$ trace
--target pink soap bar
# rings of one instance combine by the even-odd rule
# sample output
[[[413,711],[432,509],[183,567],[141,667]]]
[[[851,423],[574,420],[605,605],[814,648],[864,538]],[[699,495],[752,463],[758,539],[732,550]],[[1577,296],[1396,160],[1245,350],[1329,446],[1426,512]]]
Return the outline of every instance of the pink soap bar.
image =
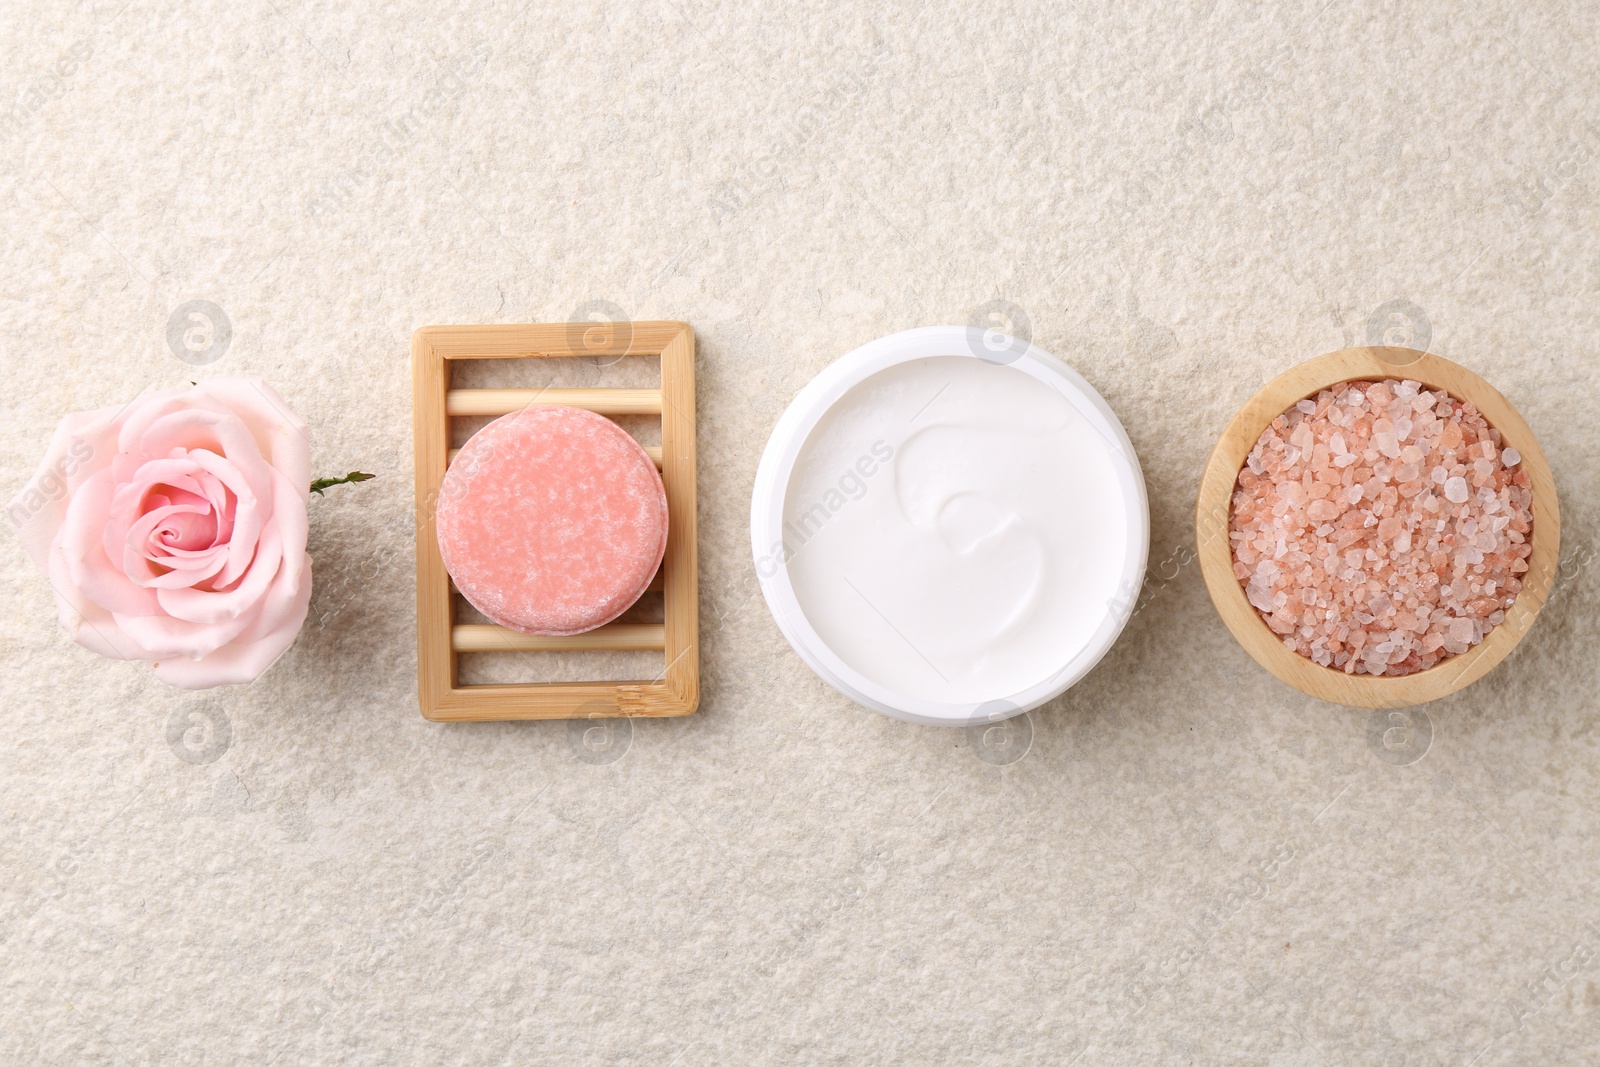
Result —
[[[526,633],[553,637],[579,633],[612,621],[641,597],[664,558],[668,521],[665,487],[647,452],[628,434],[608,418],[575,407],[532,407],[498,418],[470,438],[446,472],[436,508],[436,531],[445,567],[466,600],[495,623]]]

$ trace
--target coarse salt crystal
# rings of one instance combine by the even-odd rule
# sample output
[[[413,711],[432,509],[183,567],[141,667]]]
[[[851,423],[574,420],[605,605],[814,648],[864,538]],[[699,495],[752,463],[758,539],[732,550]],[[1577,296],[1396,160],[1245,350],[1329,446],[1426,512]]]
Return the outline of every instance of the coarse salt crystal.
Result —
[[[1511,479],[1520,457],[1513,448],[1496,451],[1502,440],[1473,406],[1412,382],[1348,382],[1301,401],[1277,418],[1252,448],[1235,491],[1230,540],[1234,546],[1235,570],[1251,603],[1286,646],[1324,666],[1350,673],[1401,675],[1423,670],[1474,645],[1503,618],[1528,569],[1531,493]]]

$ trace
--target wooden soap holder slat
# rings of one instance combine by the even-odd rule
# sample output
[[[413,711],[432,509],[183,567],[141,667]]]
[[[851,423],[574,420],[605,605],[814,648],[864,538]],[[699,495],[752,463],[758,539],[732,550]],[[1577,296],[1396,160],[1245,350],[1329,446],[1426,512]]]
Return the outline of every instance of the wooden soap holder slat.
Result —
[[[556,651],[618,651],[647,650],[664,651],[666,638],[664,623],[618,623],[614,622],[580,634],[554,637],[525,634],[492,624],[453,624],[451,632],[451,647],[458,652]]]
[[[613,388],[547,388],[543,389],[449,389],[446,394],[446,414],[453,417],[498,416],[538,405],[555,405],[579,408],[605,415],[660,415],[662,411],[662,391],[657,389]]]
[[[598,338],[589,323],[422,327],[412,337],[417,526],[418,698],[422,715],[434,721],[457,721],[687,715],[699,707],[698,596],[696,545],[694,338],[689,325],[679,322],[643,322]],[[612,623],[581,634],[559,637],[529,635],[491,624],[456,622],[454,589],[439,553],[433,509],[448,465],[460,450],[451,448],[450,419],[505,415],[535,405],[567,405],[606,415],[660,416],[662,445],[645,447],[661,472],[668,502],[668,542],[662,566],[649,588],[663,593],[662,623]],[[462,359],[660,356],[661,388],[452,389],[451,362]],[[623,682],[581,681],[472,685],[459,684],[459,655],[468,652],[660,651],[664,667],[655,679]]]
[[[644,446],[646,452],[659,471],[662,466],[662,451],[661,446],[655,445]],[[458,448],[450,448],[448,455],[448,462],[453,462],[461,450]]]

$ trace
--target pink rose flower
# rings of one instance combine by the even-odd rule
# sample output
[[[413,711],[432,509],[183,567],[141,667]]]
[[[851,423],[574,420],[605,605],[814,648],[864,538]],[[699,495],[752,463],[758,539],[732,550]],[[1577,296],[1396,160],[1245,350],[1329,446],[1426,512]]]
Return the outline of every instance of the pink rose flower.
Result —
[[[157,678],[191,690],[252,681],[272,665],[293,642],[308,611],[312,562],[306,553],[311,451],[304,424],[269,386],[258,379],[215,377],[190,388],[148,393],[127,405],[68,415],[58,426],[37,474],[8,508],[28,552],[54,589],[60,621],[77,643],[108,657],[151,661]]]

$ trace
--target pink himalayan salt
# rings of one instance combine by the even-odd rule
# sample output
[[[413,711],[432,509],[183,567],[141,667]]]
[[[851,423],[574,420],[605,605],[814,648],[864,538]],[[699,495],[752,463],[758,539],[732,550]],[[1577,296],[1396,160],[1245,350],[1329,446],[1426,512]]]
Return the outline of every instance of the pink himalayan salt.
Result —
[[[1292,405],[1263,432],[1241,469],[1233,498],[1230,534],[1235,572],[1250,602],[1286,646],[1320,664],[1352,674],[1403,675],[1426,669],[1481,642],[1516,598],[1531,550],[1531,491],[1517,451],[1501,447],[1501,436],[1472,405],[1409,380],[1345,383]]]
[[[593,412],[553,406],[529,408],[498,418],[472,436],[446,471],[436,511],[437,538],[445,566],[464,598],[491,620],[521,632],[550,636],[580,633],[614,620],[643,594],[663,560],[669,519],[663,483],[645,449],[615,423]]]

